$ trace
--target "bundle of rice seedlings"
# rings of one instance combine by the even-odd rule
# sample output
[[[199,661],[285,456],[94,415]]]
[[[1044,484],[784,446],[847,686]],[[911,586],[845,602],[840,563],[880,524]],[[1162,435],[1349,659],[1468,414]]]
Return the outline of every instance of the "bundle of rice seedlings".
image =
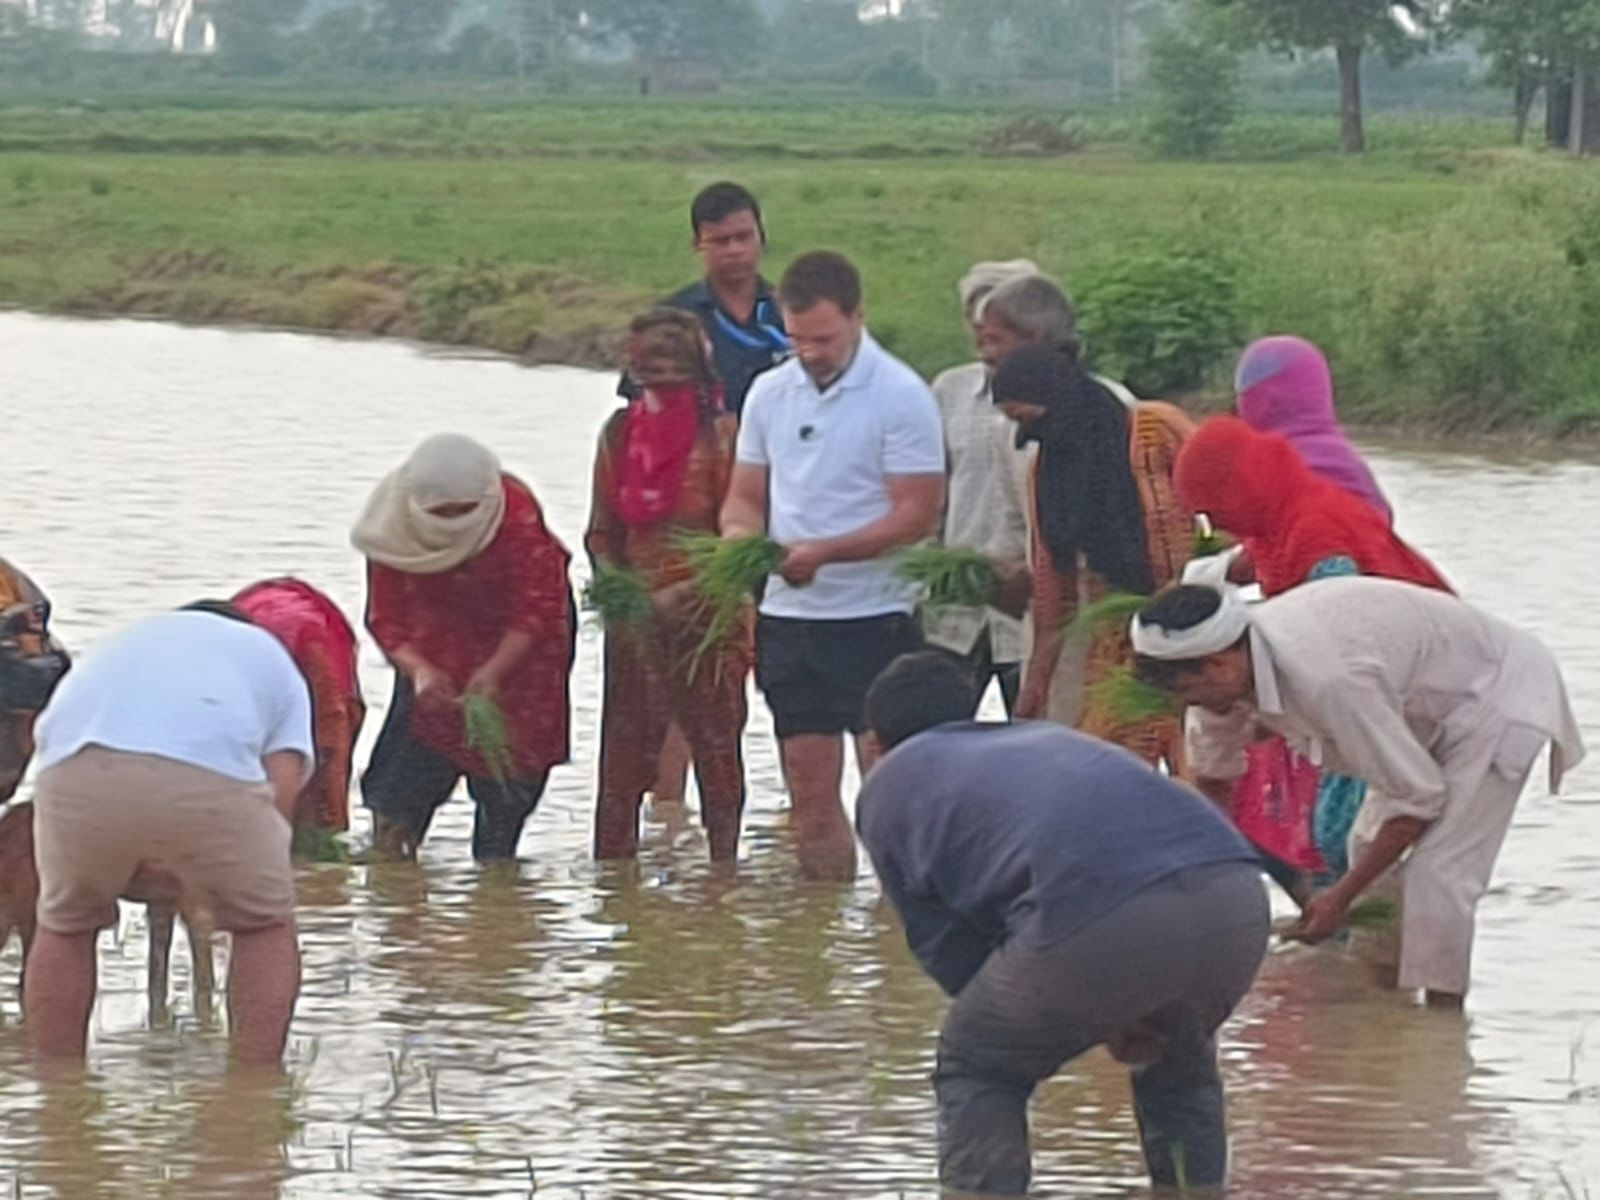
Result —
[[[480,693],[471,693],[464,698],[462,705],[467,747],[482,757],[491,775],[497,782],[504,783],[509,779],[514,765],[510,750],[510,740],[503,711],[495,700]]]
[[[705,655],[712,653],[734,630],[756,587],[783,563],[784,547],[761,534],[730,540],[711,532],[693,531],[680,534],[674,544],[688,559],[698,594],[697,616],[705,623],[705,633],[690,659],[688,670],[692,679]]]
[[[631,569],[600,564],[584,590],[583,603],[585,609],[595,612],[607,630],[638,631],[649,623],[653,614],[650,590],[645,576]]]
[[[319,827],[297,824],[293,829],[291,852],[296,861],[324,864],[349,864],[352,860],[349,850],[333,831]]]
[[[1104,711],[1117,726],[1134,725],[1159,718],[1177,715],[1177,705],[1171,695],[1144,682],[1127,666],[1117,666],[1104,679],[1088,688],[1088,698],[1092,706]]]
[[[1099,601],[1080,607],[1065,626],[1063,632],[1070,639],[1087,639],[1105,625],[1112,624],[1125,628],[1150,602],[1150,597],[1129,592],[1113,591]]]
[[[1393,926],[1398,919],[1399,913],[1397,904],[1392,898],[1384,896],[1368,896],[1353,904],[1347,915],[1347,924],[1353,928],[1370,928],[1385,929]]]
[[[1000,581],[998,573],[989,557],[973,550],[928,544],[909,548],[898,556],[895,571],[899,577],[918,586],[922,592],[922,607],[934,614],[952,608],[981,607],[992,602]]]

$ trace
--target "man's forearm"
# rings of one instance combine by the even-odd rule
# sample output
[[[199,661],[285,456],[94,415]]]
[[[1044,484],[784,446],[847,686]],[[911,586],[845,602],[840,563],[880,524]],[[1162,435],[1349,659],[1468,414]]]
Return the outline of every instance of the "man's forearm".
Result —
[[[938,514],[928,512],[920,505],[907,504],[893,509],[882,518],[849,534],[821,541],[820,546],[828,561],[838,563],[864,561],[881,557],[896,550],[913,545],[932,535],[937,526]]]
[[[766,533],[765,511],[731,497],[721,510],[720,519],[720,533],[727,538],[737,538],[762,535]]]
[[[1348,873],[1329,889],[1347,907],[1402,857],[1406,850],[1416,843],[1428,829],[1430,822],[1416,817],[1397,817],[1384,822],[1369,847],[1352,865]]]

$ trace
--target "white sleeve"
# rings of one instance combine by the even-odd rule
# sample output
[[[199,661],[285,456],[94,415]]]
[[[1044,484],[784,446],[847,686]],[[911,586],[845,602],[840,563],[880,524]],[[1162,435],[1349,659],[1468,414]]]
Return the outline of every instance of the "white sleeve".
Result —
[[[1240,703],[1226,714],[1217,714],[1196,706],[1187,708],[1185,720],[1186,754],[1189,766],[1197,778],[1230,781],[1243,777],[1247,768],[1246,749],[1255,736],[1256,713],[1252,705]]]
[[[283,751],[295,751],[306,759],[306,775],[308,779],[316,763],[311,697],[308,685],[288,652],[274,641],[269,680],[271,694],[268,709],[270,721],[263,743],[262,756]]]
[[[1439,819],[1449,794],[1444,771],[1407,725],[1399,699],[1380,676],[1365,673],[1341,678],[1322,687],[1304,701],[1305,721],[1331,744],[1334,757],[1346,773],[1357,776],[1383,797],[1386,816],[1414,816],[1428,822]]]
[[[766,467],[770,465],[770,455],[767,444],[767,389],[762,387],[763,378],[758,376],[747,395],[741,415],[736,444],[736,462],[744,465]]]
[[[944,475],[946,468],[944,431],[938,405],[927,386],[914,378],[904,385],[905,391],[894,405],[884,437],[883,466],[887,475]]]

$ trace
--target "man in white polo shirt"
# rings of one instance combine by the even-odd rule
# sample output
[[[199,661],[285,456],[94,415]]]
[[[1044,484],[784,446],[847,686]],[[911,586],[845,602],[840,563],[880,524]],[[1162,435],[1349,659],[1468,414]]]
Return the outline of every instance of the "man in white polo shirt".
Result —
[[[173,879],[187,901],[209,911],[217,927],[233,934],[228,1003],[235,1054],[244,1064],[269,1065],[280,1061],[300,980],[290,848],[292,813],[315,759],[309,690],[293,660],[276,638],[226,602],[204,601],[185,610],[147,618],[93,648],[58,687],[38,723],[35,835],[39,878],[38,933],[29,957],[24,998],[30,1041],[41,1058],[83,1058],[94,997],[97,931],[116,922],[117,900],[138,877]]]
[[[721,520],[725,537],[768,532],[788,550],[782,568],[767,582],[757,630],[757,679],[773,713],[792,805],[801,872],[816,878],[852,879],[855,871],[855,842],[840,797],[845,733],[862,733],[865,694],[880,670],[922,641],[913,613],[917,593],[894,574],[893,554],[937,531],[944,499],[945,457],[939,411],[929,389],[911,369],[884,351],[865,330],[860,275],[847,259],[833,252],[813,252],[796,259],[779,283],[778,298],[796,357],[756,378],[745,404],[735,466]],[[858,740],[857,753],[864,771],[870,764]]]

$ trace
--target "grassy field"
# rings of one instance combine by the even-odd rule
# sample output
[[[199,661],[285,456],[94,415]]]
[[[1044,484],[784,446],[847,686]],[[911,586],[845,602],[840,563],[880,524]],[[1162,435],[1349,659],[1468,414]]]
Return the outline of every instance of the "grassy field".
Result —
[[[1065,156],[981,153],[978,146],[1014,115],[958,106],[557,103],[518,107],[479,101],[427,108],[276,100],[222,106],[12,104],[0,116],[0,301],[53,311],[127,312],[397,334],[483,345],[544,360],[603,363],[631,311],[693,275],[685,208],[696,187],[725,176],[747,182],[768,206],[774,271],[796,251],[827,245],[853,254],[865,270],[873,326],[917,367],[931,372],[967,354],[954,299],[954,283],[975,258],[1032,256],[1092,300],[1096,279],[1175,247],[1201,247],[1228,267],[1239,337],[1271,330],[1305,332],[1331,350],[1351,415],[1367,420],[1470,429],[1532,423],[1558,431],[1600,416],[1600,282],[1590,279],[1589,245],[1600,273],[1600,181],[1559,159],[1498,149],[1504,130],[1483,121],[1377,119],[1367,161],[1311,152],[1333,125],[1311,118],[1251,118],[1216,164],[1149,161],[1132,143],[1129,118],[1089,114],[1073,123],[1085,149]],[[1227,354],[1218,354],[1211,377],[1225,376]]]

